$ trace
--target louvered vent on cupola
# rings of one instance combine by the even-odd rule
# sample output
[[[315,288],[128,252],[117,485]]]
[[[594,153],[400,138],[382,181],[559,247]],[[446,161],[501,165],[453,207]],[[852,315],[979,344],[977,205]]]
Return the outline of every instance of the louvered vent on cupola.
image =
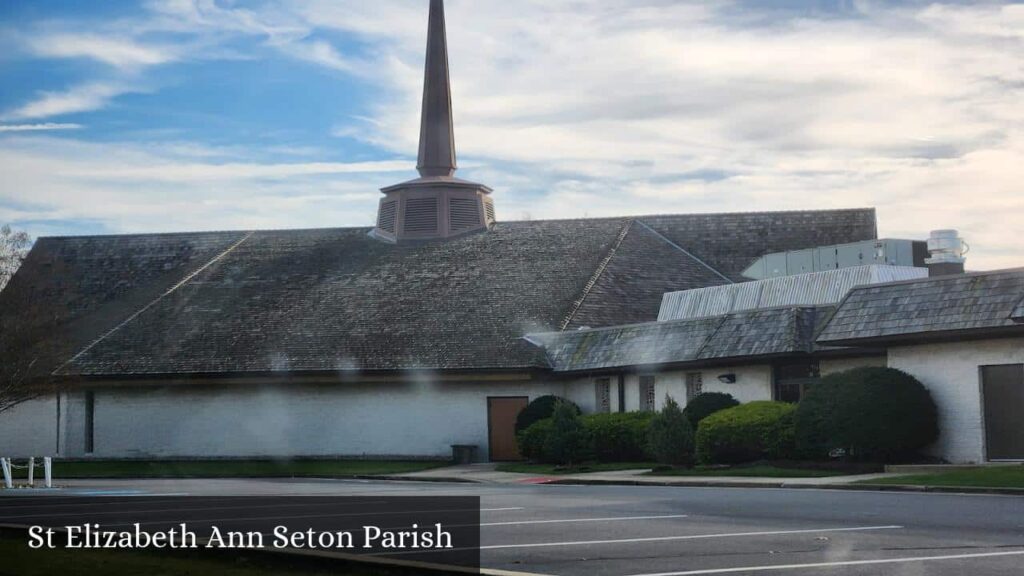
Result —
[[[486,213],[487,224],[490,225],[496,222],[496,217],[494,204],[493,200],[489,198],[485,198],[484,202]]]
[[[478,198],[449,198],[449,223],[452,232],[458,232],[475,229],[479,228],[481,223],[480,204]]]
[[[395,228],[397,216],[397,201],[387,201],[381,204],[378,222],[378,227],[382,230],[391,234],[395,234]]]
[[[427,198],[414,198],[408,199],[405,206],[404,223],[404,232],[415,234],[436,234],[439,228],[438,213],[438,198],[434,197]]]
[[[452,238],[490,229],[495,220],[493,203],[489,197],[492,191],[489,187],[454,177],[457,168],[443,0],[430,0],[419,154],[416,162],[420,178],[381,189],[385,196],[379,206],[378,226],[371,232],[372,237],[389,242],[420,241]]]

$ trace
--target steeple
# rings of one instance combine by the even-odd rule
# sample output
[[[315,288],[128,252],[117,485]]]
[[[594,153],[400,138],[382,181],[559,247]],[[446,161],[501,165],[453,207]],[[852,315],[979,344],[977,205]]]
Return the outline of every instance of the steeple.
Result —
[[[490,197],[491,189],[486,186],[453,177],[457,169],[446,32],[443,0],[431,0],[429,16],[418,163],[419,178],[382,189],[385,196],[380,203],[377,225],[371,233],[374,238],[390,242],[416,241],[442,239],[490,229],[495,221],[494,205]]]
[[[457,166],[455,148],[446,32],[443,0],[431,0],[430,5],[427,48],[421,122],[420,143],[417,169],[421,176],[452,176]]]

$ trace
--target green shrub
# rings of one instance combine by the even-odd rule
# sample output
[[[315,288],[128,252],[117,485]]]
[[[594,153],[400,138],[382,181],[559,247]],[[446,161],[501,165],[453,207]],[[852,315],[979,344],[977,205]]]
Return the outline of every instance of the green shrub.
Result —
[[[696,436],[696,457],[701,464],[725,464],[749,462],[769,458],[785,458],[785,451],[791,449],[791,444],[784,439],[793,437],[792,427],[794,422],[792,415],[796,409],[793,405],[781,402],[762,401],[743,404],[715,413],[701,421]]]
[[[842,449],[851,459],[884,462],[897,461],[911,456],[937,439],[939,433],[937,410],[928,390],[914,377],[899,370],[879,367],[865,367],[829,375],[808,388],[797,409],[795,420],[796,445],[801,455],[811,458],[827,458],[833,450]]]
[[[726,393],[712,392],[700,394],[691,399],[684,408],[683,413],[687,418],[691,425],[693,430],[696,431],[700,422],[708,416],[719,411],[739,405],[739,402],[732,396]]]
[[[589,455],[588,446],[589,442],[577,407],[569,402],[557,401],[551,419],[551,430],[544,443],[543,450],[544,458],[553,463],[567,465],[584,461]]]
[[[530,402],[525,408],[521,410],[517,416],[515,427],[515,432],[518,434],[536,422],[551,417],[556,403],[560,401],[567,403],[574,409],[577,415],[581,413],[580,409],[572,402],[553,395],[548,395],[539,397]]]
[[[693,462],[694,439],[691,425],[676,402],[670,396],[666,396],[665,406],[650,422],[648,433],[648,443],[650,452],[659,463],[677,466],[690,466]]]
[[[630,413],[596,414],[583,416],[582,420],[589,439],[594,457],[601,462],[637,462],[646,460],[646,444],[647,428],[654,415],[648,412],[632,412]]]
[[[552,430],[553,425],[550,417],[536,422],[516,435],[520,454],[525,458],[537,462],[547,462],[544,453],[544,446]]]

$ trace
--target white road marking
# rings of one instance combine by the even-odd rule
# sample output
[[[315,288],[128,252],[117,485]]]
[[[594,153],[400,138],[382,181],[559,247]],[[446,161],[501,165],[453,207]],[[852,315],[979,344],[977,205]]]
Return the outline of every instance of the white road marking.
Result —
[[[658,515],[656,516],[609,517],[605,518],[586,518],[570,519],[518,521],[482,523],[478,525],[482,527],[487,526],[500,526],[523,525],[541,524],[562,523],[595,522],[627,521],[642,520],[685,518],[689,515]]]
[[[515,511],[524,510],[524,507],[507,507],[505,508],[483,508],[479,510],[482,512],[488,512],[509,511]]]
[[[774,531],[731,533],[707,534],[626,539],[583,541],[552,542],[525,544],[513,544],[481,546],[480,550],[545,547],[574,546],[608,544],[653,542],[721,538],[803,534],[829,532],[845,532],[900,529],[904,526],[892,525],[886,526],[872,526],[841,528],[824,528],[809,530],[796,530]]]
[[[821,568],[870,565],[951,560],[986,558],[1024,555],[1024,551],[1008,551],[1002,552],[950,555],[943,556],[911,557],[865,560],[783,565],[772,565],[685,571],[638,575],[635,576],[690,576],[731,573]]]
[[[446,513],[475,512],[476,508],[472,509],[411,510],[392,512],[361,512],[279,516],[255,517],[242,517],[183,519],[178,518],[164,520],[117,524],[104,524],[104,527],[111,527],[132,526],[137,523],[141,526],[172,524],[182,522],[190,524],[201,525],[216,523],[233,523],[255,521],[263,521],[309,519],[353,517],[401,516],[416,513]],[[481,511],[521,510],[523,508],[497,508],[495,509],[482,509]]]
[[[123,510],[65,513],[57,512],[2,516],[6,519],[20,519],[44,517],[67,517],[113,515],[137,515],[156,513],[191,512],[230,510],[242,510],[276,508],[296,508],[309,506],[308,502],[287,504],[250,505],[240,506],[221,506],[190,508]],[[371,501],[369,502],[361,502],[358,504],[385,504],[387,501]],[[114,505],[108,502],[108,506]]]

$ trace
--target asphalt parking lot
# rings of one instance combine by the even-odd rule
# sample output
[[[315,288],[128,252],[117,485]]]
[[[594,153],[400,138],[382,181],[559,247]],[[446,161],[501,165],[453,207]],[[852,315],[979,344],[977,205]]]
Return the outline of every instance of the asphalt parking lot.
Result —
[[[771,489],[536,485],[502,485],[322,480],[152,480],[148,481],[82,481],[59,493],[97,496],[260,495],[407,496],[480,496],[482,557],[483,567],[540,574],[601,576],[719,574],[956,575],[1024,574],[1024,498],[1007,496]],[[209,519],[220,517],[211,509]]]

